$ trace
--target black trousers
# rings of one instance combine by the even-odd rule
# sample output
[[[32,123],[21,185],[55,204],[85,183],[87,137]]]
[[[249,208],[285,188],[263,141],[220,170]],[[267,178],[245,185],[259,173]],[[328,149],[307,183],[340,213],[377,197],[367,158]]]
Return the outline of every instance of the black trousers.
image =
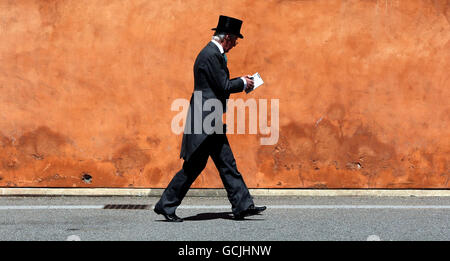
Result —
[[[182,169],[175,175],[163,193],[155,208],[161,210],[167,214],[174,214],[176,209],[180,204],[192,184],[206,166],[209,156],[211,156],[218,171],[228,196],[233,214],[239,214],[253,204],[253,200],[245,183],[242,176],[237,169],[236,162],[227,138],[225,134],[213,134],[208,136],[202,144],[197,148],[188,161],[184,161]]]

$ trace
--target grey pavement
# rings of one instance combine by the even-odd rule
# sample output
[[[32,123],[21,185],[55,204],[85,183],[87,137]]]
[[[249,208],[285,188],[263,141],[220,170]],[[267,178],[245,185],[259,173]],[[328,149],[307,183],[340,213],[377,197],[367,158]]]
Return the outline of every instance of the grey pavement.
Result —
[[[108,241],[112,240],[127,241],[208,241],[212,240],[225,241],[400,241],[450,241],[450,197],[357,197],[254,197],[256,205],[265,205],[269,208],[260,215],[249,217],[241,222],[232,218],[230,206],[226,197],[187,197],[177,211],[178,215],[186,220],[181,223],[173,223],[165,222],[163,217],[154,213],[152,209],[158,197],[0,197],[0,241],[61,241],[70,240],[93,241]],[[136,206],[142,209],[113,209],[115,208]],[[104,205],[113,205],[111,209],[104,209]]]

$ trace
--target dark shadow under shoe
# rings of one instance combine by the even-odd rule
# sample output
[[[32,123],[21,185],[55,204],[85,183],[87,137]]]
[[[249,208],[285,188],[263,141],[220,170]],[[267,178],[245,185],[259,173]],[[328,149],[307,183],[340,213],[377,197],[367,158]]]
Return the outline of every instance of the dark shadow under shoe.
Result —
[[[184,221],[202,221],[219,219],[232,220],[233,218],[232,212],[222,212],[218,213],[201,213],[194,215],[196,216],[191,216],[183,218]]]
[[[266,210],[266,206],[256,207],[253,205],[252,205],[246,210],[241,212],[241,213],[234,215],[234,218],[237,220],[242,220],[246,217],[260,214],[262,211]]]
[[[162,211],[163,210],[157,209],[155,206],[154,211],[157,214],[163,215],[165,217],[166,221],[171,222],[183,222],[183,219],[179,217],[175,214],[167,214]]]

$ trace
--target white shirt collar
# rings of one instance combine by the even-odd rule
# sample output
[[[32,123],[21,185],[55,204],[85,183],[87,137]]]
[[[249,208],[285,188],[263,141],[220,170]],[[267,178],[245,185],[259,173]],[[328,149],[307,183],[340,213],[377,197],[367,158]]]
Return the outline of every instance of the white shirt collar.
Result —
[[[211,40],[211,42],[213,42],[219,49],[222,55],[224,52],[223,48],[221,44],[214,40]]]

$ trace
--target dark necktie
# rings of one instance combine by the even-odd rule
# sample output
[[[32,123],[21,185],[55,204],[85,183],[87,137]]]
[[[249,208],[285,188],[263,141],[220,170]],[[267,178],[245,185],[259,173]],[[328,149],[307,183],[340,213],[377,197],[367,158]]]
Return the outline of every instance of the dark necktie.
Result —
[[[227,62],[227,57],[225,53],[221,54],[223,55],[225,62],[226,64]]]

